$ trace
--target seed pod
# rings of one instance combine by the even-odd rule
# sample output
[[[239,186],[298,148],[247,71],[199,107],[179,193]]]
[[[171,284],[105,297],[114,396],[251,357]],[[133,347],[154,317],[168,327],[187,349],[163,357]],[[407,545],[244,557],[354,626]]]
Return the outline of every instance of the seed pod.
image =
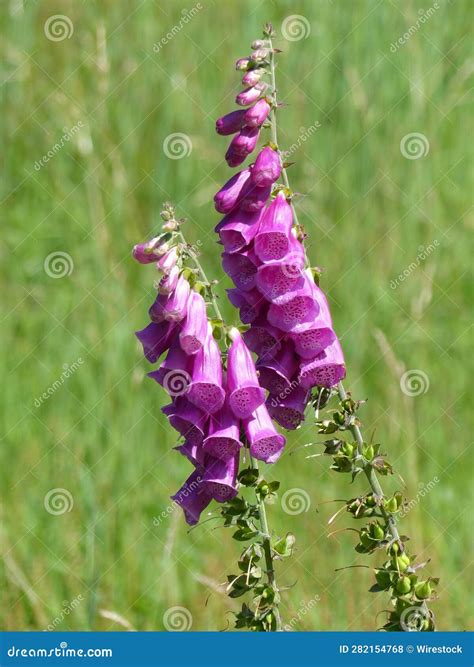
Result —
[[[395,588],[396,588],[397,593],[401,595],[405,595],[409,593],[411,589],[411,581],[409,577],[405,576],[401,578],[400,578],[397,583]]]
[[[415,594],[418,598],[423,600],[428,598],[432,595],[432,590],[429,581],[424,581],[419,583],[415,587]]]
[[[410,557],[406,554],[404,553],[399,556],[395,557],[393,561],[394,568],[401,572],[402,572],[406,571],[410,564]]]

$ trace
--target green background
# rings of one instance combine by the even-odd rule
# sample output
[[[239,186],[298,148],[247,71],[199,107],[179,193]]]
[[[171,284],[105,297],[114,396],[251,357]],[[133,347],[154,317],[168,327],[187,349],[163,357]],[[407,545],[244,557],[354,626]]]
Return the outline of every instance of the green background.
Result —
[[[3,219],[2,432],[1,457],[2,629],[42,629],[53,623],[59,629],[164,629],[164,611],[178,605],[191,611],[194,630],[232,628],[231,602],[220,585],[233,569],[239,548],[216,518],[189,532],[179,512],[153,524],[189,472],[189,466],[172,448],[176,441],[159,410],[167,399],[161,389],[144,376],[149,369],[132,332],[145,325],[153,293],[154,268],[140,267],[129,258],[132,245],[149,237],[157,227],[161,203],[169,198],[188,219],[187,238],[202,245],[202,259],[219,292],[229,323],[237,317],[224,300],[228,279],[222,275],[213,228],[219,218],[213,208],[212,195],[231,174],[224,161],[227,139],[214,135],[215,118],[233,109],[239,78],[232,65],[260,35],[263,21],[273,21],[281,54],[278,63],[280,145],[285,150],[317,122],[319,126],[290,158],[297,163],[289,171],[293,189],[303,194],[296,205],[308,233],[311,261],[324,269],[322,284],[329,295],[335,326],[342,339],[348,365],[347,385],[357,398],[369,398],[362,415],[367,438],[373,433],[406,483],[406,494],[419,500],[400,526],[420,559],[431,558],[429,573],[440,576],[440,602],[432,604],[441,630],[469,628],[470,494],[469,419],[472,403],[469,387],[469,249],[466,240],[470,203],[468,86],[472,63],[468,28],[472,18],[472,2],[439,0],[434,12],[397,51],[391,47],[419,18],[420,3],[408,1],[200,2],[202,9],[158,50],[152,48],[196,5],[189,2],[26,2],[11,0],[2,3],[2,127],[5,176],[2,180]],[[301,489],[309,498],[310,508],[294,517],[282,511],[281,496],[269,510],[271,528],[297,534],[296,555],[278,566],[279,584],[290,588],[283,594],[282,615],[297,630],[371,630],[382,625],[387,596],[367,593],[373,579],[369,569],[334,570],[374,560],[354,553],[354,533],[344,531],[328,539],[327,519],[340,505],[323,503],[366,491],[361,478],[350,488],[348,478],[329,471],[330,459],[308,459],[298,446],[315,438],[310,422],[290,437],[287,455],[265,474],[282,481],[282,490]],[[52,488],[66,489],[73,497],[72,510],[56,517],[45,510],[44,497]],[[55,13],[72,20],[73,35],[57,43],[45,37],[44,24]],[[193,151],[183,159],[169,159],[162,143],[176,131],[189,135]],[[73,271],[62,278],[51,278],[43,267],[47,256],[60,251],[72,257]],[[293,13],[305,18],[310,33],[297,42],[282,38],[281,22]],[[424,393],[411,397],[401,391],[400,378],[407,369],[425,373]],[[426,155],[407,160],[399,144],[410,133],[422,133]],[[35,165],[71,126],[80,123],[80,130],[39,170]],[[39,397],[79,358],[82,365],[37,408]],[[395,288],[390,285],[435,240],[437,248]],[[401,482],[391,477],[384,484],[392,492]],[[353,525],[343,514],[335,528]],[[420,491],[436,478],[433,489],[421,497]]]

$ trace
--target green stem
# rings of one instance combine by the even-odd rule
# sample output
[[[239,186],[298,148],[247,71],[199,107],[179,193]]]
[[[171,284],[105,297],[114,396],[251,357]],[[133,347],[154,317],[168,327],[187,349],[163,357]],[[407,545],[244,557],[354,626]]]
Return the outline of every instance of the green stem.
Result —
[[[259,511],[259,515],[261,528],[262,540],[265,558],[267,579],[269,584],[275,591],[278,595],[278,588],[276,583],[276,579],[273,561],[271,543],[271,537],[269,529],[265,503],[264,499],[258,494],[256,495]],[[277,631],[281,631],[282,627],[281,618],[278,605],[274,605],[273,612],[275,616]],[[252,468],[258,469],[258,463],[250,454],[250,461]]]
[[[273,105],[270,120],[273,143],[278,147],[278,136],[276,116],[277,106],[277,97],[275,67],[275,55],[273,52],[273,45],[270,38],[270,47],[271,51],[270,60],[270,67]],[[368,461],[363,467],[366,476],[373,492],[381,501],[385,497],[373,466]],[[392,516],[388,514],[381,505],[380,509],[392,536],[394,541],[400,542],[400,537],[396,526]],[[362,456],[363,438],[360,428],[355,424],[351,424],[349,428],[357,443],[358,454]],[[338,386],[338,393],[341,401],[347,399],[347,394],[341,381]],[[286,168],[282,166],[282,178],[286,187],[291,190],[288,176]],[[292,201],[290,202],[292,209],[295,223],[299,227],[298,217]],[[308,264],[307,257],[306,264]]]

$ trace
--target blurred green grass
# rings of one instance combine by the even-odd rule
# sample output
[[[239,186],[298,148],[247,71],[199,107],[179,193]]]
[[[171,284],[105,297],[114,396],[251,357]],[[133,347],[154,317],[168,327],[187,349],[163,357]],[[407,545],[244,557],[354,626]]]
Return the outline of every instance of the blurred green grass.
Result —
[[[155,230],[162,200],[171,199],[188,219],[188,237],[202,243],[203,259],[223,298],[228,281],[222,278],[213,228],[217,221],[211,196],[230,174],[223,160],[227,140],[214,135],[214,119],[232,108],[238,80],[232,64],[259,34],[264,21],[272,21],[278,33],[279,60],[280,142],[284,149],[316,121],[321,125],[295,153],[290,175],[294,189],[307,195],[297,200],[313,261],[324,269],[323,285],[330,296],[336,328],[342,337],[349,369],[347,384],[358,398],[370,398],[362,414],[367,435],[374,431],[405,481],[410,497],[436,476],[439,481],[402,523],[421,559],[431,556],[430,573],[441,576],[442,601],[434,606],[440,629],[469,628],[470,496],[472,461],[468,456],[472,404],[467,371],[472,349],[469,333],[469,247],[465,237],[469,222],[471,167],[466,143],[472,131],[467,94],[472,65],[468,30],[473,7],[468,1],[438,2],[439,8],[396,53],[389,48],[419,17],[417,3],[381,1],[201,2],[202,9],[158,52],[152,48],[192,7],[178,2],[10,2],[2,3],[2,127],[5,174],[1,187],[4,213],[2,364],[3,379],[1,469],[2,490],[2,629],[43,629],[59,616],[58,629],[121,629],[99,610],[114,611],[139,630],[162,629],[165,609],[179,605],[191,610],[194,630],[227,628],[232,604],[219,589],[237,556],[236,544],[213,520],[189,532],[177,512],[153,525],[190,469],[171,448],[175,442],[160,412],[165,395],[144,376],[148,369],[132,333],[145,324],[153,292],[152,273],[132,263],[129,248]],[[279,502],[270,509],[270,523],[278,533],[291,530],[298,536],[296,557],[280,566],[285,621],[298,616],[297,629],[345,630],[370,629],[382,624],[377,614],[388,601],[370,593],[371,572],[361,569],[333,570],[368,560],[354,554],[351,532],[328,539],[326,521],[336,506],[319,503],[364,491],[362,479],[349,488],[346,479],[329,472],[329,462],[321,458],[306,460],[300,449],[267,472],[287,489],[302,489],[310,495],[311,508],[298,516],[283,514]],[[402,394],[398,381],[404,369],[420,369],[429,377],[429,391],[412,399]],[[304,15],[312,29],[307,39],[290,43],[281,37],[280,23],[290,14]],[[55,487],[67,489],[75,501],[71,512],[54,517],[44,510],[44,496]],[[188,158],[173,161],[163,154],[163,140],[174,131],[189,135],[193,148]],[[57,250],[71,255],[75,267],[70,276],[52,280],[42,267],[46,257]],[[56,43],[45,38],[44,21],[58,13],[69,16],[75,29],[70,38]],[[401,155],[400,139],[415,131],[429,139],[429,153],[416,161]],[[440,246],[394,290],[389,285],[435,239]],[[81,130],[38,171],[34,166],[68,129],[80,122]],[[36,400],[79,358],[82,366],[38,408]],[[307,425],[290,438],[290,450],[315,437]],[[61,611],[80,595],[81,602],[69,615]],[[321,600],[306,613],[300,612],[316,594]],[[228,320],[236,317],[221,298]]]

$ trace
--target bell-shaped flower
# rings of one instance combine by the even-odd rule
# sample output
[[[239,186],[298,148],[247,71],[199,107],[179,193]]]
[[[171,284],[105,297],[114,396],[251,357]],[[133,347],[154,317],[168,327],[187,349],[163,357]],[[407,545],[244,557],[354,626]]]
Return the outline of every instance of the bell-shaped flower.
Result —
[[[217,133],[224,136],[234,134],[240,130],[243,124],[244,118],[246,111],[245,109],[240,109],[235,111],[231,112],[220,118],[216,122],[216,129]]]
[[[244,125],[248,127],[261,127],[267,118],[271,110],[271,106],[266,99],[262,99],[257,101],[253,106],[246,110],[243,119]]]
[[[252,250],[246,250],[242,252],[230,254],[226,252],[222,254],[222,262],[224,270],[232,279],[235,285],[241,290],[246,291],[253,289],[256,283],[257,267],[258,260]]]
[[[175,334],[176,326],[173,322],[163,322],[158,323],[152,322],[142,330],[135,332],[135,334],[142,345],[144,354],[148,361],[155,363],[162,354],[169,348]]]
[[[195,354],[202,348],[207,337],[208,325],[206,306],[205,302],[202,296],[195,291],[191,291],[188,301],[186,320],[182,326],[179,335],[180,344],[183,350],[189,355]]]
[[[243,291],[237,288],[226,289],[230,301],[234,307],[239,308],[240,319],[245,324],[250,324],[258,317],[265,304],[265,302],[260,293],[256,290]]]
[[[172,403],[162,408],[162,412],[168,417],[171,426],[191,444],[196,445],[201,444],[204,438],[208,415],[203,412],[189,401],[183,395],[174,399]]]
[[[230,179],[226,183],[216,194],[214,198],[215,207],[218,212],[225,214],[235,209],[243,192],[246,192],[243,189],[245,185],[250,179],[250,169],[246,168],[236,174]]]
[[[289,248],[289,252],[281,259],[266,262],[259,267],[257,272],[256,283],[257,288],[265,298],[272,302],[277,303],[289,293],[294,292],[302,288],[304,284],[304,267],[305,257],[303,247],[291,234]]]
[[[225,216],[216,227],[215,230],[219,235],[222,244],[226,253],[233,253],[241,250],[252,241],[259,229],[259,223],[262,213],[260,210],[252,213],[236,210]]]
[[[171,322],[180,322],[186,317],[190,292],[189,282],[181,276],[177,282],[176,289],[171,294],[167,295],[159,294],[149,310],[150,319],[154,322],[168,321]]]
[[[236,481],[238,470],[239,455],[237,453],[227,458],[226,460],[216,459],[212,457],[206,457],[203,474],[203,485],[207,493],[218,502],[226,502],[237,495],[237,490]]]
[[[299,289],[293,292],[288,293],[279,297],[278,303],[272,303],[268,311],[268,322],[286,332],[297,332],[305,328],[305,325],[313,320],[319,312],[319,305],[314,297],[312,289],[312,278],[305,274],[303,286]]]
[[[262,94],[267,88],[267,83],[259,82],[253,86],[245,89],[238,94],[235,99],[236,103],[240,106],[247,106],[257,101]]]
[[[243,338],[248,348],[253,352],[257,354],[259,358],[271,357],[275,355],[281,347],[285,335],[275,327],[269,325],[266,317],[260,316],[252,323],[250,328],[243,333]]]
[[[290,237],[293,221],[293,217],[291,207],[287,201],[283,192],[279,192],[262,217],[259,230],[254,241],[255,251],[258,257],[264,262],[281,259],[290,251],[291,235]]]
[[[334,386],[344,379],[346,372],[343,353],[337,337],[331,345],[325,348],[324,351],[311,360],[306,360],[301,364],[299,378],[302,387],[306,389],[316,386],[321,386],[329,388]]]
[[[212,499],[212,497],[202,479],[202,471],[196,470],[190,476],[176,494],[171,497],[174,502],[180,506],[183,510],[186,522],[190,525],[194,525],[198,523],[202,511],[208,506]]]
[[[285,392],[276,396],[270,395],[267,400],[267,405],[270,415],[284,428],[288,430],[295,430],[304,420],[304,415],[309,396],[309,392],[300,386],[296,386],[290,393]]]
[[[239,418],[247,417],[260,405],[265,401],[265,393],[259,384],[254,361],[239,331],[234,328],[229,334],[232,340],[228,353],[227,362],[227,385],[229,396],[229,404],[235,416]]]
[[[239,421],[234,415],[226,401],[221,409],[210,417],[209,421],[208,434],[203,443],[203,450],[211,456],[220,459],[226,460],[237,453],[242,446],[240,439],[240,426]]]
[[[222,363],[220,349],[213,337],[210,325],[209,325],[206,339],[202,348],[197,352],[194,364],[192,378],[187,395],[188,399],[199,408],[208,414],[212,414],[218,411],[223,405],[225,398],[225,392],[222,385]]]
[[[261,404],[248,418],[244,419],[244,429],[247,440],[250,446],[250,454],[255,458],[263,461],[267,463],[275,463],[280,456],[286,443],[286,439],[283,435],[278,433],[274,426],[265,404]]]
[[[180,396],[186,394],[190,384],[194,360],[194,356],[187,355],[182,349],[179,343],[177,336],[173,341],[165,359],[157,370],[148,373],[148,376],[157,382],[173,397]]]
[[[312,359],[318,355],[326,348],[334,342],[336,338],[333,328],[329,307],[325,296],[320,288],[314,284],[313,289],[315,298],[319,306],[319,312],[316,317],[297,333],[291,333],[290,336],[295,344],[295,349],[298,355],[304,359]]]
[[[265,146],[260,152],[257,157],[251,173],[251,180],[253,184],[259,187],[270,187],[279,179],[281,172],[281,161],[278,151],[274,150],[269,146]]]
[[[235,135],[230,144],[226,153],[225,158],[230,167],[238,166],[245,160],[247,156],[253,152],[257,143],[260,131],[259,128],[250,128],[244,127]]]
[[[260,385],[274,395],[279,395],[291,391],[293,381],[299,371],[299,364],[290,340],[284,344],[279,352],[273,357],[266,357],[258,361],[256,365]]]

